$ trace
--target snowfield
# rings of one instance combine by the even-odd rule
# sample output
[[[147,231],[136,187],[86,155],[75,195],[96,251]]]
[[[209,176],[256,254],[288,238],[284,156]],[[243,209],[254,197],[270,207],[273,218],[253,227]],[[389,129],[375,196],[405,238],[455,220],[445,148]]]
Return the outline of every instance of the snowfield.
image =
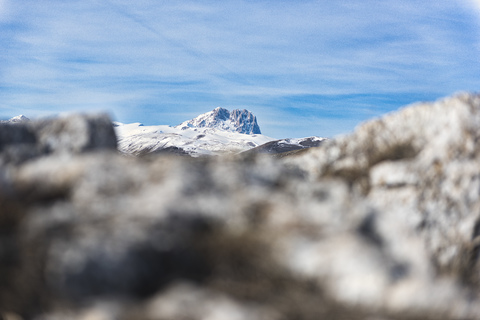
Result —
[[[172,127],[167,125],[149,126],[144,126],[139,123],[125,124],[115,123],[115,130],[118,140],[118,147],[121,152],[132,154],[140,154],[154,152],[169,148],[180,148],[188,154],[195,157],[206,155],[232,154],[242,152],[274,140],[276,140],[265,135],[257,134],[253,135],[207,127],[202,128],[183,126]]]
[[[314,137],[278,140],[261,134],[256,118],[250,111],[237,109],[232,111],[222,108],[217,108],[173,127],[167,125],[145,126],[140,123],[125,124],[114,122],[114,126],[118,141],[118,149],[122,152],[129,154],[139,155],[151,153],[166,152],[185,155],[189,155],[194,157],[231,154],[235,154],[253,149],[252,152],[267,153],[278,153],[318,146],[326,138]]]

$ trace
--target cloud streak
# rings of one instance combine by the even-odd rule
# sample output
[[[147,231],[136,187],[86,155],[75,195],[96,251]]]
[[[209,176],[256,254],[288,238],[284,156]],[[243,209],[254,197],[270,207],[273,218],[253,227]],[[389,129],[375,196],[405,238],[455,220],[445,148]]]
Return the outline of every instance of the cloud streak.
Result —
[[[144,122],[150,124],[176,124],[184,120],[185,115],[194,116],[217,106],[248,108],[266,121],[262,131],[272,136],[333,135],[352,130],[352,124],[397,108],[402,105],[420,99],[432,99],[461,90],[479,90],[480,55],[478,13],[472,9],[473,0],[432,2],[409,0],[398,2],[369,0],[361,1],[272,1],[229,0],[218,2],[208,0],[171,2],[144,0],[132,2],[124,0],[95,0],[73,1],[46,0],[41,3],[25,0],[0,0],[0,46],[5,49],[0,54],[0,117],[8,117],[23,113],[33,116],[72,110],[106,109],[123,122]],[[289,119],[294,126],[284,126],[285,119]]]

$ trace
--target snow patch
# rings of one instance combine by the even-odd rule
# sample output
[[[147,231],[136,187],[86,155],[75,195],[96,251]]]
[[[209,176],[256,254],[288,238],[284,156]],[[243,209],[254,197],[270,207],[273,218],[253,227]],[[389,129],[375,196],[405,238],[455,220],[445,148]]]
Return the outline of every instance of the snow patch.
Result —
[[[127,124],[115,127],[118,140],[118,149],[124,153],[139,154],[146,152],[153,152],[172,147],[176,147],[180,148],[192,156],[196,157],[204,155],[216,155],[241,152],[271,141],[276,140],[260,134],[252,135],[244,134],[236,132],[210,128],[206,127],[202,128],[194,128],[182,126],[173,127],[165,125],[151,126],[141,126],[138,124]]]

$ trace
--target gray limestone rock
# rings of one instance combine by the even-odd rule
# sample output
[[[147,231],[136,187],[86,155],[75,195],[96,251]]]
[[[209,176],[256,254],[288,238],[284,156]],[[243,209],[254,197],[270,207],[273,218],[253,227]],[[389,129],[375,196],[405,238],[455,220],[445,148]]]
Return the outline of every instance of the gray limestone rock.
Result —
[[[72,154],[76,154],[98,150],[115,150],[117,145],[115,133],[110,118],[106,115],[93,115],[73,114],[59,117],[32,121],[21,118],[17,121],[11,121],[7,123],[0,123],[0,165],[9,163],[16,164],[42,156],[54,153]]]
[[[480,214],[480,136],[480,95],[460,94],[454,97],[444,99],[434,103],[417,104],[360,126],[352,135],[339,139],[326,142],[323,148],[311,152],[300,158],[294,159],[291,163],[311,173],[313,180],[328,176],[340,177],[347,181],[362,194],[380,212],[397,216],[404,220],[423,237],[427,248],[436,265],[442,270],[456,269],[462,262],[464,254],[475,254],[463,251],[473,250],[472,241],[477,237]]]
[[[114,151],[105,119],[81,117],[73,122],[52,119],[49,125],[39,123],[27,128],[32,140],[25,139],[25,145],[41,145],[51,151],[25,162],[11,162],[0,171],[0,312],[29,319],[359,319],[471,319],[480,318],[479,244],[480,228],[480,96],[463,94],[432,103],[414,105],[363,125],[347,137],[326,141],[321,146],[291,158],[276,159],[258,156],[242,158],[126,157]],[[0,152],[16,145],[17,133],[1,128],[7,137]]]
[[[103,149],[110,150],[116,149],[116,138],[111,119],[106,115],[95,115],[73,114],[56,118],[41,120],[32,123],[35,132],[39,143],[51,152],[58,153],[79,153]]]
[[[224,108],[218,107],[211,111],[204,114],[200,115],[193,119],[182,123],[177,127],[187,128],[185,127],[208,128],[214,128],[246,134],[262,134],[255,115],[249,111],[244,109],[243,110],[237,109],[230,111]]]

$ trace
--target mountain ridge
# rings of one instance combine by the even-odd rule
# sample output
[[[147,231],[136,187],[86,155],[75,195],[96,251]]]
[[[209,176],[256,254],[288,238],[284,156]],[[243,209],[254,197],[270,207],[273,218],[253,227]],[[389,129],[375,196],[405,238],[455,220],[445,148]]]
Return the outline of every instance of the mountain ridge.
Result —
[[[245,155],[252,154],[283,154],[292,153],[292,152],[321,146],[323,142],[327,140],[326,138],[312,136],[310,137],[300,138],[296,138],[292,139],[290,138],[270,141],[266,143],[252,148],[241,153]]]
[[[325,138],[313,137],[294,139],[277,139],[262,135],[255,114],[245,109],[235,109],[231,111],[221,107],[217,107],[211,111],[202,114],[190,120],[185,121],[176,126],[162,125],[146,126],[141,123],[134,123],[126,124],[114,121],[112,123],[118,142],[117,146],[119,151],[126,154],[138,155],[153,154],[166,154],[185,155],[194,157],[244,153],[255,154],[275,154],[318,146]],[[0,123],[9,123],[13,124],[27,122],[31,120],[23,115],[19,115],[8,120],[0,121]]]
[[[30,121],[30,119],[23,115],[20,115],[13,117],[7,120],[0,120],[0,123],[17,123],[26,122]]]
[[[239,109],[235,109],[231,111],[221,107],[218,107],[213,110],[200,115],[190,120],[183,122],[176,127],[183,129],[190,128],[208,128],[219,129],[232,132],[236,132],[244,134],[261,134],[260,128],[257,122],[256,116],[251,112],[245,109],[241,110]]]
[[[140,123],[125,124],[113,122],[117,136],[119,150],[124,153],[137,155],[165,153],[186,154],[194,157],[227,154],[236,154],[264,144],[277,139],[262,135],[255,116],[250,111],[237,109],[230,111],[224,108],[218,107],[213,110],[202,114],[190,120],[185,121],[176,126],[161,125],[153,126],[145,126]]]

